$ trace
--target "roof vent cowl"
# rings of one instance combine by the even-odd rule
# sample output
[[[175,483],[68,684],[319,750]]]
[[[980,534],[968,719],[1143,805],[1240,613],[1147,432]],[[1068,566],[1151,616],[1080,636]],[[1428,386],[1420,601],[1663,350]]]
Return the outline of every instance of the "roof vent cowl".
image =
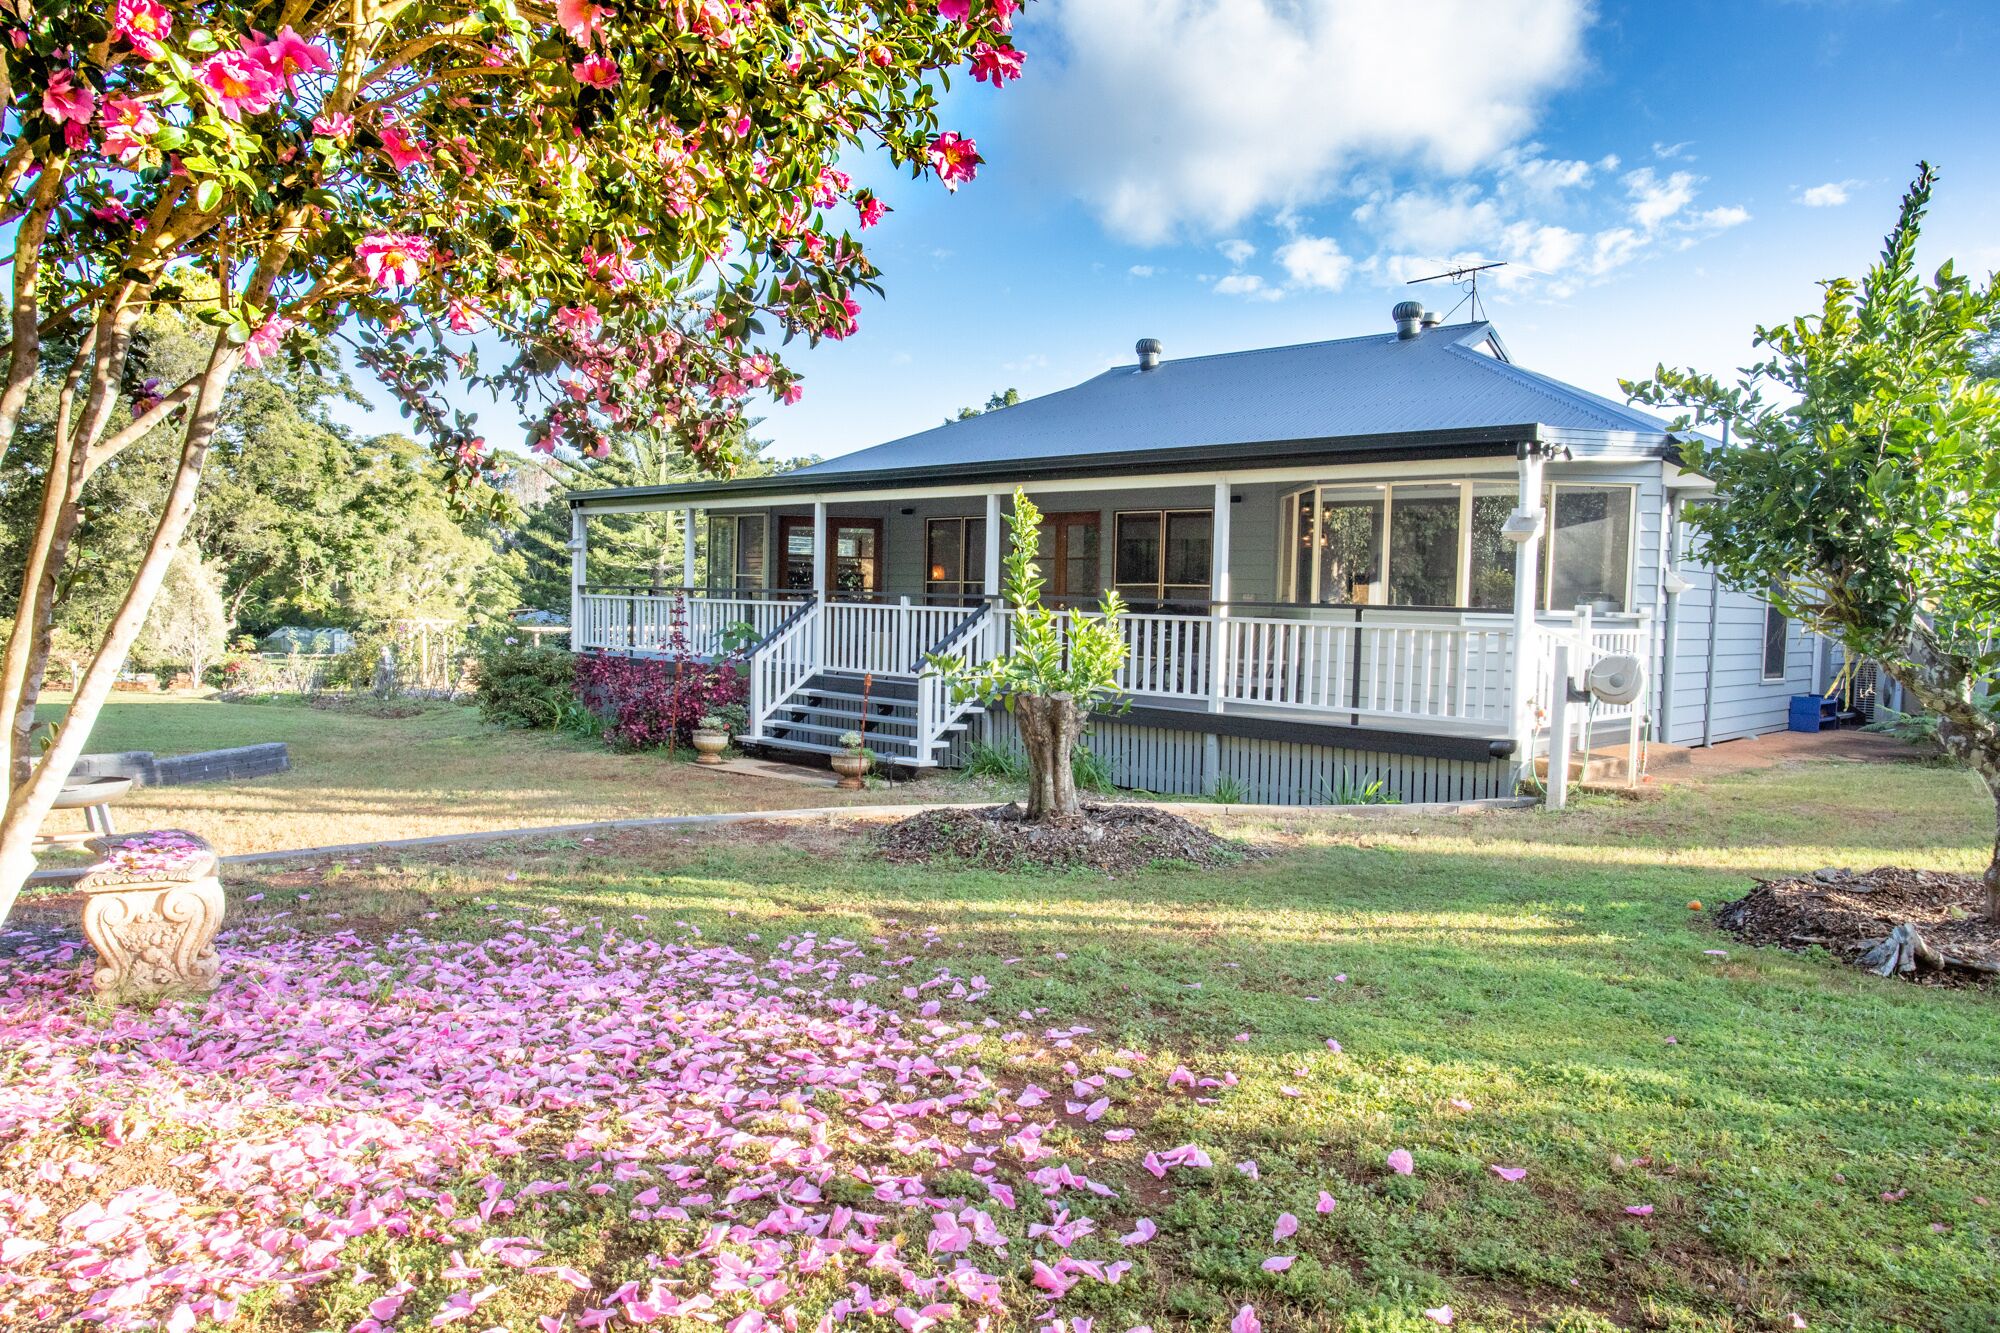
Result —
[[[1392,310],[1392,317],[1399,340],[1412,340],[1418,338],[1426,326],[1425,320],[1426,312],[1424,305],[1418,301],[1405,301],[1395,305]]]
[[[1163,352],[1163,344],[1158,338],[1141,338],[1134,347],[1138,357],[1138,363],[1140,371],[1150,371],[1158,368]]]

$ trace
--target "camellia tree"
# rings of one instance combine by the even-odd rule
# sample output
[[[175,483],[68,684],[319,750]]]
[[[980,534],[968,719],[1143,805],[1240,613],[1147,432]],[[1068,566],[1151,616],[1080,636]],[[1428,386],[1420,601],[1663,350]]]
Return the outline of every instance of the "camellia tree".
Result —
[[[1071,761],[1091,713],[1119,703],[1123,696],[1116,680],[1129,652],[1119,622],[1125,607],[1115,589],[1104,592],[1098,616],[1054,610],[1042,604],[1043,580],[1035,560],[1042,514],[1023,492],[1015,491],[1010,518],[1010,548],[1004,564],[1003,597],[1013,612],[1011,650],[975,666],[950,653],[929,660],[959,701],[971,698],[1003,704],[1015,717],[1029,764],[1029,793],[1024,817],[1030,822],[1074,820],[1083,817]]]
[[[22,406],[37,382],[61,385],[45,486],[0,679],[11,749],[0,829],[0,920],[32,865],[31,839],[82,747],[187,526],[225,387],[236,368],[284,356],[295,331],[340,337],[399,397],[466,497],[481,496],[490,459],[473,421],[444,402],[443,390],[470,380],[512,396],[536,446],[603,454],[613,433],[656,433],[716,472],[730,468],[731,422],[753,393],[793,400],[801,386],[774,350],[780,340],[847,337],[878,273],[851,232],[879,222],[886,205],[848,170],[863,160],[960,185],[981,162],[973,141],[939,126],[937,92],[955,71],[998,86],[1021,72],[1009,34],[1018,0],[666,0],[644,5],[386,0],[259,5],[162,0],[55,0],[9,10],[0,190],[12,236],[10,316],[0,400],[0,451],[15,446]],[[48,655],[56,588],[93,472],[160,424],[178,427],[181,446],[154,539],[50,749],[36,760],[27,736]],[[199,368],[177,382],[135,377],[127,358],[136,325],[163,306],[193,314],[214,331]],[[481,369],[479,347],[506,349],[501,364]]]
[[[1689,520],[1703,537],[1703,553],[1730,585],[1767,595],[1782,612],[1841,642],[1853,657],[1873,660],[1937,718],[1940,743],[1979,774],[2000,803],[2000,390],[1979,374],[1982,349],[2000,320],[2000,279],[1970,280],[1947,262],[1927,283],[1916,268],[1916,247],[1936,177],[1929,164],[1921,164],[1879,260],[1859,284],[1843,279],[1826,282],[1820,311],[1755,334],[1769,354],[1729,386],[1709,375],[1660,367],[1650,380],[1623,386],[1636,401],[1691,410],[1681,424],[1728,423],[1729,444],[1689,443],[1689,464],[1715,481],[1716,498],[1691,510]],[[2000,920],[2000,835],[1985,877],[1989,915]]]

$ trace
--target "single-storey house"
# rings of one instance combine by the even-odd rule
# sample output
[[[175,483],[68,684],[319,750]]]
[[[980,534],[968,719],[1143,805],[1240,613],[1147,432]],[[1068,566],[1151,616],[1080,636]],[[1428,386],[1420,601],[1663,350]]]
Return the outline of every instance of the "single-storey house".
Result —
[[[969,743],[1014,744],[1006,712],[956,703],[923,664],[927,653],[996,654],[1007,645],[1011,615],[998,596],[1005,518],[1017,486],[1045,512],[1040,561],[1054,602],[1087,610],[1111,587],[1125,599],[1127,710],[1095,719],[1090,743],[1122,785],[1165,793],[1234,792],[1257,802],[1320,803],[1373,783],[1407,801],[1510,794],[1547,748],[1554,648],[1567,645],[1574,672],[1615,653],[1639,658],[1647,687],[1635,705],[1578,707],[1590,738],[1696,743],[1784,728],[1790,697],[1818,685],[1815,645],[1755,596],[1717,588],[1681,522],[1709,484],[1681,466],[1675,436],[1661,420],[1519,366],[1490,321],[1443,325],[1414,302],[1400,304],[1388,331],[1328,342],[1174,359],[1152,338],[1137,343],[1137,358],[1071,388],[778,475],[571,493],[574,645],[580,652],[746,654],[750,683],[748,744],[823,753],[856,729],[884,761],[917,768],[958,764]],[[589,581],[590,519],[645,510],[681,513],[689,535],[682,587],[603,586]]]

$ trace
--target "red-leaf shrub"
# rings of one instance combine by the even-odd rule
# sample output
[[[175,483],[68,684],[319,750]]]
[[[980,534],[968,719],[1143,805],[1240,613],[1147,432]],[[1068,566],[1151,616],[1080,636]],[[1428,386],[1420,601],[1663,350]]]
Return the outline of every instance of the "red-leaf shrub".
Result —
[[[749,681],[739,662],[726,659],[712,664],[698,657],[639,658],[592,652],[576,658],[575,687],[578,699],[607,721],[603,734],[608,744],[621,750],[688,745],[699,718],[746,701]]]

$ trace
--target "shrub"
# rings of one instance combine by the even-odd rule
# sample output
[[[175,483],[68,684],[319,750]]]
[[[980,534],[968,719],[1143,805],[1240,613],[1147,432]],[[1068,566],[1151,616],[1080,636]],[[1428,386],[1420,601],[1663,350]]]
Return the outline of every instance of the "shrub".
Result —
[[[968,777],[1001,779],[1009,781],[1025,781],[1028,775],[1027,759],[1024,754],[983,741],[976,741],[967,746],[961,771]]]
[[[1100,794],[1108,794],[1117,790],[1110,761],[1080,743],[1072,752],[1071,763],[1073,778],[1078,788]]]
[[[641,749],[690,744],[693,729],[703,716],[743,704],[747,697],[748,679],[735,663],[710,664],[694,658],[629,658],[589,652],[575,659],[575,695],[605,720],[603,738],[616,749]]]
[[[476,659],[476,701],[483,719],[503,726],[537,729],[578,729],[575,656],[566,650],[501,642],[488,646]]]

